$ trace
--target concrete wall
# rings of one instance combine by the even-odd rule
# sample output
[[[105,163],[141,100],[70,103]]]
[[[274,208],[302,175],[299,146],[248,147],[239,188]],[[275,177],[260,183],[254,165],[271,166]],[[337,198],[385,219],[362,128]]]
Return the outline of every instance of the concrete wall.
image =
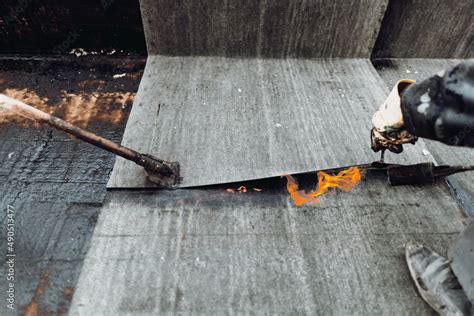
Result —
[[[304,1],[282,0],[277,1],[255,0],[224,1],[210,0],[201,1],[189,0],[140,0],[149,54],[207,56],[282,57],[352,57],[361,58],[370,56],[388,0],[314,0]]]
[[[474,58],[474,0],[390,0],[373,53],[373,58]]]

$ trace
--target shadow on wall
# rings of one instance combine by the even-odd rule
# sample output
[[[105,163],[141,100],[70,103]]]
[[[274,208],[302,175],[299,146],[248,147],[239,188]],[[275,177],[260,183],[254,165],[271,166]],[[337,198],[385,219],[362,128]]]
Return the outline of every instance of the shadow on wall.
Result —
[[[371,58],[474,58],[474,20],[472,16],[474,9],[474,1],[468,0],[447,1],[443,0],[390,0],[378,36]]]
[[[146,55],[146,49],[140,12],[139,1],[123,0],[72,0],[62,3],[52,0],[1,0],[0,5],[0,54],[52,54],[56,55],[74,52],[81,54],[91,53],[109,55]]]

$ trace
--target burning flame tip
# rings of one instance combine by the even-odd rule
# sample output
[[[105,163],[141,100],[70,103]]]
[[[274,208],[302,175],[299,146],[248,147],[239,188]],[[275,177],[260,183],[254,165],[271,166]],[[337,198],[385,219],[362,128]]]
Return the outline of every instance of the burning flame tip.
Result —
[[[333,196],[336,192],[336,188],[338,188],[345,192],[352,190],[361,180],[361,174],[358,167],[351,167],[340,172],[336,175],[331,175],[325,172],[321,171],[317,173],[318,179],[318,186],[316,190],[313,190],[309,193],[305,193],[304,190],[300,190],[297,182],[292,175],[283,174],[287,180],[287,190],[296,206],[300,206],[304,204],[316,204],[320,201],[315,197],[319,197],[329,190]]]
[[[241,186],[234,190],[233,188],[228,188],[227,187],[226,192],[231,193],[236,193],[234,192],[242,193],[246,193],[250,190],[245,186]],[[261,189],[256,187],[253,187],[252,190],[256,192],[260,192],[264,190]]]

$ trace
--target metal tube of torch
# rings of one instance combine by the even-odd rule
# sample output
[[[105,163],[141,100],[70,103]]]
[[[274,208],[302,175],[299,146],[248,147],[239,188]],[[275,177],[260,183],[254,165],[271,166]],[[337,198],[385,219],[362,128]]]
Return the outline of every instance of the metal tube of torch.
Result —
[[[166,177],[170,177],[179,179],[179,165],[173,162],[169,162],[156,158],[152,156],[139,153],[129,148],[123,146],[73,125],[61,119],[41,111],[33,107],[22,102],[4,95],[0,93],[0,108],[5,109],[29,119],[45,123],[55,128],[63,131],[93,145],[116,154],[126,159],[133,161],[139,165],[143,166],[148,172],[155,173]]]

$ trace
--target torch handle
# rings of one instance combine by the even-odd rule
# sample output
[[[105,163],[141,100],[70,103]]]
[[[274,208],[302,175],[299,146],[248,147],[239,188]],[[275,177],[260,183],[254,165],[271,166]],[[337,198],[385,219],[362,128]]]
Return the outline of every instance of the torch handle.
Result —
[[[387,168],[388,180],[391,185],[399,185],[422,184],[431,183],[439,178],[462,172],[470,171],[474,170],[474,166],[448,166],[450,165],[436,166],[430,162],[426,163],[411,165],[391,166]]]
[[[154,157],[147,155],[141,154],[129,148],[120,145],[114,142],[87,131],[52,115],[48,114],[22,102],[4,95],[0,93],[0,108],[5,109],[29,119],[45,123],[59,130],[61,130],[74,136],[79,139],[118,155],[126,159],[133,161],[149,170],[167,175],[173,174],[172,165],[169,163]]]
[[[434,173],[435,177],[442,177],[447,176],[461,172],[472,171],[474,170],[474,166],[454,166],[445,165],[441,166],[438,166],[434,168]]]

